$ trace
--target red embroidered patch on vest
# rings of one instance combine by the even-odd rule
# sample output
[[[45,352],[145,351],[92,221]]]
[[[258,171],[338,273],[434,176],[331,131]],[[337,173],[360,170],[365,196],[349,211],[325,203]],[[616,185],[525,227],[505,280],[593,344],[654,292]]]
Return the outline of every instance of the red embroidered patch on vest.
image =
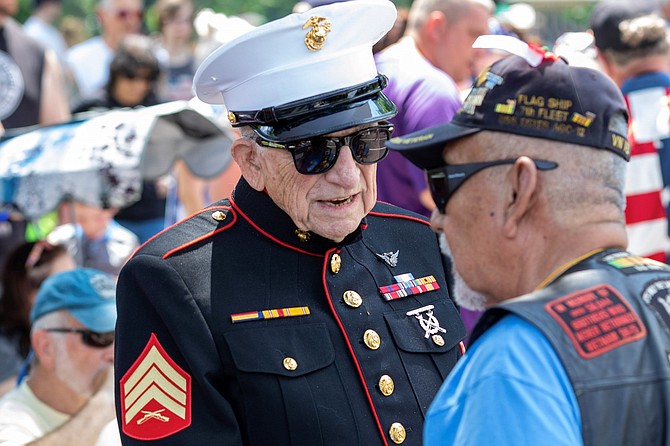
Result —
[[[191,425],[191,377],[180,368],[168,355],[153,332],[147,344],[133,365],[124,375],[120,381],[121,412],[123,432],[130,437],[141,440],[155,440],[169,436]]]
[[[549,302],[545,306],[545,310],[555,319],[568,335],[580,356],[586,359],[591,359],[628,343],[644,338],[646,334],[646,328],[628,302],[615,290],[607,285],[599,285],[592,288],[576,292]]]

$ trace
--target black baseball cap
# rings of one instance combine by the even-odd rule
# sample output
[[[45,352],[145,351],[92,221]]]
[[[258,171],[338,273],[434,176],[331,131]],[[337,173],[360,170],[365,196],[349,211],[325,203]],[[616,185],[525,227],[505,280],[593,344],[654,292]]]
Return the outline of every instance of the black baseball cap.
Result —
[[[650,34],[644,40],[633,37],[627,40],[621,27],[622,22],[646,16],[659,21],[659,25],[665,28],[665,23],[655,10],[655,6],[646,0],[608,0],[599,2],[595,7],[592,13],[590,26],[594,35],[596,47],[601,50],[623,51],[641,49],[654,45],[666,37],[662,34]]]
[[[626,106],[620,90],[606,75],[593,69],[569,66],[565,60],[551,53],[545,53],[541,62],[534,68],[521,56],[511,55],[495,63],[483,71],[476,80],[472,89],[454,118],[450,123],[425,129],[411,134],[391,139],[387,144],[389,148],[400,152],[413,163],[424,170],[444,166],[442,155],[445,143],[484,130],[496,131],[546,139],[609,150],[628,160],[630,156],[630,147],[626,137],[628,117]]]

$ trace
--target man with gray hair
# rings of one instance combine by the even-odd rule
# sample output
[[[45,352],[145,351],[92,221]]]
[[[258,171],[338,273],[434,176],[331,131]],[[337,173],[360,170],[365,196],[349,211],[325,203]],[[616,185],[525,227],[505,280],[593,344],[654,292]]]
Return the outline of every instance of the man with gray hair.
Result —
[[[670,351],[670,316],[664,304],[670,291],[670,266],[626,252],[627,239],[624,218],[624,174],[629,154],[626,105],[616,85],[598,71],[570,66],[557,55],[517,43],[501,45],[517,53],[486,68],[452,122],[391,140],[389,145],[426,170],[436,207],[431,220],[432,229],[441,233],[445,252],[452,257],[458,274],[455,299],[468,308],[487,309],[472,333],[470,349],[452,371],[429,408],[424,427],[424,445],[640,445],[667,445],[670,419],[670,369],[666,352]]]
[[[114,420],[112,373],[114,330],[116,319],[115,296],[115,284],[112,276],[93,269],[75,269],[51,276],[41,285],[31,312],[31,338],[32,358],[28,375],[17,388],[0,399],[0,445],[14,446],[28,444],[51,445],[112,445],[120,443]]]
[[[630,252],[667,262],[670,251],[670,240],[668,222],[667,195],[670,191],[670,128],[667,105],[670,99],[670,47],[668,41],[667,23],[651,6],[642,2],[635,2],[607,0],[596,5],[591,18],[591,24],[600,63],[605,73],[609,75],[621,89],[627,104],[631,120],[630,132],[631,156],[627,176],[626,195],[627,199],[626,218]]]

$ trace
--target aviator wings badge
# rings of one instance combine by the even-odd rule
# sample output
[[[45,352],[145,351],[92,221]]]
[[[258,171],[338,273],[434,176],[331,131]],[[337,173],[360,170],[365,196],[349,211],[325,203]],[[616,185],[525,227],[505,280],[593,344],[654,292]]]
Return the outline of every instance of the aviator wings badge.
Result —
[[[377,257],[378,257],[391,267],[393,267],[397,266],[399,253],[399,249],[395,252],[390,252],[381,254],[375,253]]]

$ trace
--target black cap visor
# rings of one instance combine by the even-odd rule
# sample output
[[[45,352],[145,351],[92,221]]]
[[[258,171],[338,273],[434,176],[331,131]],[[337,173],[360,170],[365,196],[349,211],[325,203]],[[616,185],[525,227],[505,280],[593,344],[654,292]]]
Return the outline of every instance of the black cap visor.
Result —
[[[346,104],[330,107],[325,107],[318,112],[309,115],[304,118],[276,124],[272,126],[252,126],[258,135],[269,141],[283,143],[332,133],[366,124],[388,119],[394,116],[397,112],[395,105],[385,96],[380,92],[370,97]]]
[[[424,130],[419,131],[399,137],[392,138],[387,144],[388,148],[399,152],[419,168],[428,170],[446,165],[442,155],[446,143],[478,132],[482,130],[482,128],[462,126],[452,122],[434,127],[428,131]]]

